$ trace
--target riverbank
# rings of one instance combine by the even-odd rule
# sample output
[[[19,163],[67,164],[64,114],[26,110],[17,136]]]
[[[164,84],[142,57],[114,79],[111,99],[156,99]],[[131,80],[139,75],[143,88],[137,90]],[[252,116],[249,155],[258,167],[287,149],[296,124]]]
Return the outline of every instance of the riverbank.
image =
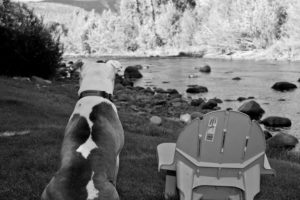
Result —
[[[39,84],[26,80],[15,80],[10,78],[0,77],[0,88],[1,92],[0,103],[0,116],[1,124],[0,131],[19,131],[28,130],[30,134],[11,137],[0,137],[0,179],[0,199],[11,200],[17,199],[32,200],[39,200],[43,189],[58,168],[61,143],[65,126],[76,102],[78,85],[76,80],[54,81],[50,84]],[[179,103],[159,98],[168,95],[163,93],[155,97],[153,93],[139,87],[131,87],[116,85],[114,99],[125,133],[125,146],[121,154],[120,169],[117,186],[122,200],[129,200],[135,199],[144,200],[163,200],[164,177],[157,172],[156,146],[163,142],[175,142],[180,131],[184,128],[185,124],[177,120],[180,113],[204,110],[190,105],[182,101],[178,108]],[[254,200],[280,200],[284,199],[298,200],[300,196],[299,190],[300,178],[300,161],[299,156],[290,157],[283,153],[273,153],[274,157],[270,159],[271,165],[277,172],[276,177],[268,176],[262,176],[261,185],[261,192]],[[155,115],[161,117],[162,121],[161,125],[150,124],[150,117]]]
[[[64,58],[85,57],[90,57],[94,58],[105,57],[128,58],[153,58],[151,57],[159,58],[182,57],[202,58],[209,59],[232,60],[241,61],[239,60],[252,61],[261,61],[284,62],[300,62],[300,50],[298,49],[293,50],[293,49],[283,44],[278,44],[266,49],[260,49],[245,51],[237,50],[233,51],[227,50],[220,50],[220,48],[204,47],[199,48],[179,49],[171,49],[173,48],[165,49],[159,48],[155,50],[144,52],[145,51],[114,53],[105,54],[95,53],[91,54],[83,53],[72,53],[68,52],[64,54]],[[286,46],[282,50],[278,49],[278,45]]]

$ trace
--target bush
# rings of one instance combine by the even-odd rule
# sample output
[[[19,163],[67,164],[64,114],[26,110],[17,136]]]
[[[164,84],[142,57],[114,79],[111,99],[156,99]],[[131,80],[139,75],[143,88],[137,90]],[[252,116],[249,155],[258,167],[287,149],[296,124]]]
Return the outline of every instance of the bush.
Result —
[[[17,76],[30,76],[34,75],[46,78],[51,78],[55,73],[61,62],[63,53],[62,48],[59,42],[59,38],[55,39],[51,34],[50,29],[45,27],[43,20],[34,15],[32,10],[29,9],[25,4],[13,3],[7,0],[0,6],[0,58],[2,63],[0,70],[0,75]]]

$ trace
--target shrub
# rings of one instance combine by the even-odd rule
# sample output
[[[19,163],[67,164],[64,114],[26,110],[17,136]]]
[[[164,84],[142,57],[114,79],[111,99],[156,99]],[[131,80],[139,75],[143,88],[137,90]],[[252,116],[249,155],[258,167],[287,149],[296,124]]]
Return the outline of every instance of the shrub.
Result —
[[[32,10],[29,9],[26,5],[18,3],[13,3],[7,0],[0,6],[0,58],[2,63],[0,70],[0,75],[17,76],[29,76],[36,75],[45,78],[49,78],[53,76],[59,66],[62,59],[62,47],[59,42],[59,38],[55,39],[51,34],[50,29],[45,27],[43,20],[34,15]]]

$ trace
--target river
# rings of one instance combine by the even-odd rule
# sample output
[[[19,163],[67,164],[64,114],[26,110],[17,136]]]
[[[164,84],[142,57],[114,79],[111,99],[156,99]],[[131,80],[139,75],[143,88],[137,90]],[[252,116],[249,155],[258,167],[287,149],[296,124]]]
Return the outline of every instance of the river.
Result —
[[[253,96],[266,112],[263,117],[272,116],[279,116],[286,117],[292,120],[292,127],[288,130],[283,130],[295,136],[300,140],[300,83],[296,81],[300,78],[300,63],[295,63],[268,61],[238,61],[218,60],[195,58],[123,58],[117,59],[125,66],[134,65],[139,64],[143,66],[148,66],[150,67],[142,70],[143,78],[136,82],[136,85],[147,87],[174,88],[185,95],[185,91],[189,85],[194,84],[206,86],[210,92],[198,96],[208,99],[216,97],[222,99],[224,102],[218,105],[223,109],[230,107],[235,110],[245,102],[234,101],[228,102],[223,100],[228,99],[235,100],[239,97],[246,97]],[[291,82],[297,85],[298,89],[288,92],[278,92],[271,89],[272,85],[279,81],[286,81]],[[210,64],[212,71],[208,74],[200,73],[198,68],[206,64]],[[231,79],[235,77],[240,77],[239,82]],[[189,78],[189,75],[197,76],[197,78]]]

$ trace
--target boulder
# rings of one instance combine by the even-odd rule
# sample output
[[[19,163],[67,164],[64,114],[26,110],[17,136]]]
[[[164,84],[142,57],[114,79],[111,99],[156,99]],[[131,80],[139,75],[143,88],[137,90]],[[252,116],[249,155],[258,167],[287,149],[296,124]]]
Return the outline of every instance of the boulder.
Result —
[[[298,82],[300,82],[300,78],[299,77]]]
[[[124,77],[126,78],[133,79],[138,79],[143,77],[141,73],[139,72],[139,68],[135,66],[129,66],[125,69],[124,73]]]
[[[201,108],[203,109],[207,109],[211,110],[215,108],[215,106],[216,108],[218,104],[217,103],[217,102],[211,99],[212,100],[210,100],[207,102],[203,104]]]
[[[199,106],[204,103],[206,102],[201,98],[198,99],[193,99],[191,102],[191,106]]]
[[[275,83],[272,87],[272,89],[275,89],[273,90],[284,92],[282,91],[287,91],[296,89],[297,87],[295,84],[287,82],[279,82]]]
[[[295,147],[298,143],[299,142],[297,138],[291,135],[284,133],[278,133],[278,134],[274,136],[267,140],[267,145],[268,143],[269,147],[276,148],[280,148],[291,149]]]
[[[263,133],[264,131],[265,140],[267,140],[272,137],[272,134],[268,131],[264,130]]]
[[[211,67],[208,65],[204,65],[206,66],[200,67],[199,71],[205,73],[210,73],[211,71]]]
[[[290,127],[292,124],[291,120],[287,118],[283,117],[273,116],[269,116],[271,117],[267,117],[260,122],[266,126],[271,127]]]
[[[156,116],[152,116],[150,119],[150,123],[153,124],[157,125],[161,125],[162,121],[161,117]]]
[[[246,114],[253,120],[253,119],[255,120],[259,120],[265,112],[257,102],[252,100],[253,101],[246,102],[238,108],[238,111],[242,112]]]
[[[186,90],[187,93],[192,93],[193,94],[200,93],[204,93],[208,92],[208,89],[206,87],[202,86],[193,86],[195,87],[191,87]]]
[[[31,78],[31,82],[32,81],[38,84],[44,85],[48,85],[52,83],[50,80],[47,80],[40,77],[34,76],[32,76]]]

